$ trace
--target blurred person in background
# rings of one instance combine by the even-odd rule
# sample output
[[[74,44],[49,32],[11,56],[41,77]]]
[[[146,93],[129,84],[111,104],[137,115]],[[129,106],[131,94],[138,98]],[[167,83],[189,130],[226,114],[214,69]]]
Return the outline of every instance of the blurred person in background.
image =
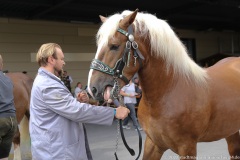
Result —
[[[16,117],[16,110],[14,104],[13,87],[14,87],[12,82],[10,78],[6,76],[5,75],[2,70],[3,68],[3,60],[1,54],[0,56],[0,160],[8,160],[8,158],[12,145],[13,138],[17,130],[17,125],[18,125]]]

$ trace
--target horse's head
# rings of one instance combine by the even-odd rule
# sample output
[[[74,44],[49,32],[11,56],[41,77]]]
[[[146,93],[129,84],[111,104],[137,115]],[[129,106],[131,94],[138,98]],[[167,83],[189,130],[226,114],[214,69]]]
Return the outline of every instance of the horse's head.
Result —
[[[137,37],[137,35],[133,33],[134,27],[132,23],[134,22],[138,10],[137,10],[124,17],[121,15],[114,15],[108,18],[101,16],[100,17],[103,23],[97,34],[97,43],[98,47],[95,57],[91,63],[89,75],[88,80],[88,89],[90,94],[95,98],[99,100],[103,100],[103,97],[106,101],[110,96],[110,92],[115,92],[119,90],[123,86],[129,83],[129,81],[134,75],[138,71],[142,64],[143,57],[138,48],[137,40],[133,38]],[[113,86],[115,90],[111,90]]]

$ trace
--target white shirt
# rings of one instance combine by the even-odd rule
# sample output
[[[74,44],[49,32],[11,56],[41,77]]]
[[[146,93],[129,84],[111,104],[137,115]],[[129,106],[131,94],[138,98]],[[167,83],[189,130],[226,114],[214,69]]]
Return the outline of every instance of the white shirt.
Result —
[[[82,89],[78,87],[76,87],[74,93],[74,97],[76,98],[78,94],[82,91]]]
[[[125,85],[121,90],[128,94],[134,94],[134,96],[136,92],[135,91],[135,85],[136,84],[132,83],[128,85]],[[136,97],[132,97],[124,96],[124,103],[126,104],[127,103],[131,103],[136,104]]]

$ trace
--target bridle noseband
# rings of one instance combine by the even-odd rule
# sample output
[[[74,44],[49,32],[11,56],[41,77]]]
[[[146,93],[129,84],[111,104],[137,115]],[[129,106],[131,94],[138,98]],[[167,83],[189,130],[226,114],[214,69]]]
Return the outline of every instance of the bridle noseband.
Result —
[[[133,30],[131,25],[128,29],[129,33],[119,27],[117,31],[126,36],[128,39],[126,43],[125,48],[123,55],[115,64],[114,68],[110,68],[110,67],[101,61],[97,59],[93,59],[91,63],[90,68],[113,76],[114,84],[114,85],[110,94],[111,94],[110,98],[116,99],[120,98],[120,100],[122,99],[119,92],[120,88],[120,86],[118,82],[118,78],[124,81],[125,85],[129,84],[129,80],[125,77],[123,73],[123,69],[125,66],[129,67],[130,60],[131,56],[131,51],[132,47],[134,51],[133,53],[134,61],[134,65],[135,67],[137,58],[140,66],[139,68],[143,67],[142,66],[142,62],[144,59],[143,55],[141,53],[138,49],[138,44],[134,41]],[[133,157],[135,154],[134,150],[132,149],[127,145],[123,131],[122,124],[122,120],[119,121],[120,125],[120,129],[123,142],[125,146],[128,150]],[[142,139],[141,134],[138,128],[137,129],[139,137],[139,153],[136,159],[136,160],[140,157],[142,146]],[[115,156],[116,160],[118,160],[118,158],[115,150]],[[121,104],[122,103],[124,105],[122,100]]]

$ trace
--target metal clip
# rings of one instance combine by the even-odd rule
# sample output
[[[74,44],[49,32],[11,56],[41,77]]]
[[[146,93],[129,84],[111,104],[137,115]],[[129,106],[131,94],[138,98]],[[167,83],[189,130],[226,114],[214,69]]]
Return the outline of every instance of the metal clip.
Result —
[[[133,56],[134,58],[134,66],[136,66],[136,60],[138,56]]]
[[[126,42],[126,47],[127,49],[131,49],[131,42],[129,41]]]
[[[136,50],[138,48],[138,44],[134,41],[132,43],[133,50],[134,48]]]
[[[119,85],[117,80],[115,80],[114,85],[110,93],[111,100],[112,98],[113,100],[118,98],[118,93],[119,95],[118,91],[119,93]]]

